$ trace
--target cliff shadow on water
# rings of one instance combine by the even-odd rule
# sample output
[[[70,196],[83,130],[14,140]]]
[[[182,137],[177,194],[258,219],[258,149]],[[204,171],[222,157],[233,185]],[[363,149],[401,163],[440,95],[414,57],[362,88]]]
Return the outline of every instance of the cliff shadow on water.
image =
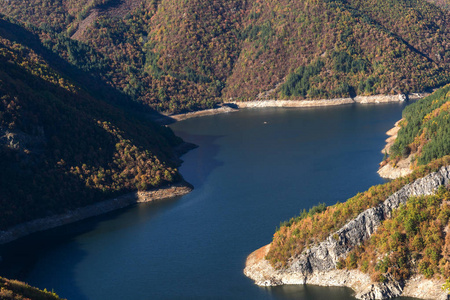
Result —
[[[330,299],[330,295],[333,295],[333,300],[348,300],[355,299],[353,290],[347,287],[324,286],[320,286],[308,284],[303,285],[288,285],[272,287],[268,288],[275,298],[287,300],[312,299]],[[418,300],[417,298],[403,297],[399,297],[395,298],[392,298],[392,300]]]
[[[206,135],[197,135],[191,134],[181,131],[176,131],[177,135],[181,137],[184,141],[200,146],[180,156],[181,160],[185,161],[180,168],[181,173],[185,179],[197,189],[201,188],[205,183],[212,172],[217,168],[223,165],[224,163],[216,158],[220,148],[217,142],[222,136]],[[184,120],[180,124],[176,124],[176,126],[182,128]]]
[[[399,104],[385,106],[351,106],[328,109],[284,109],[244,110],[231,114],[192,119],[172,124],[171,128],[186,141],[198,144],[198,148],[184,155],[180,172],[195,188],[193,192],[169,204],[138,206],[128,210],[122,210],[124,216],[112,214],[110,219],[93,223],[92,230],[80,233],[40,252],[21,278],[36,286],[51,289],[69,299],[281,299],[333,299],[342,293],[342,299],[353,299],[347,289],[318,288],[307,286],[272,288],[259,288],[241,273],[248,252],[271,239],[274,228],[283,220],[320,202],[335,203],[381,180],[375,172],[382,154],[380,150],[384,143],[386,130],[400,117]],[[33,246],[24,244],[23,251],[34,252]],[[349,150],[353,151],[351,156],[343,155]],[[51,237],[43,242],[53,243]]]
[[[65,285],[64,291],[54,290],[59,296],[69,299],[86,300],[90,299],[83,291],[79,278],[79,268],[85,261],[91,249],[86,249],[85,245],[95,239],[99,240],[98,252],[105,250],[111,253],[117,250],[113,247],[108,248],[107,239],[103,245],[101,240],[120,231],[124,232],[122,237],[126,238],[126,231],[149,222],[163,210],[173,207],[181,197],[175,197],[162,201],[147,203],[141,203],[117,210],[98,216],[56,228],[32,234],[8,244],[0,245],[0,272],[3,276],[27,282],[31,282],[40,289],[52,290],[57,286]],[[62,253],[70,253],[65,258],[66,262],[63,270],[57,267],[52,268],[52,261]],[[93,281],[97,281],[100,288],[103,278],[92,278]],[[118,262],[112,259],[109,265],[114,266]],[[105,277],[110,277],[107,273],[105,269]],[[115,272],[120,278],[120,272]]]
[[[352,294],[352,290],[350,288],[342,287],[326,287],[311,285],[287,285],[283,286],[279,286],[273,287],[268,288],[275,298],[290,300],[305,299],[324,299],[329,298],[330,295],[333,295],[333,300],[349,300],[349,295]]]

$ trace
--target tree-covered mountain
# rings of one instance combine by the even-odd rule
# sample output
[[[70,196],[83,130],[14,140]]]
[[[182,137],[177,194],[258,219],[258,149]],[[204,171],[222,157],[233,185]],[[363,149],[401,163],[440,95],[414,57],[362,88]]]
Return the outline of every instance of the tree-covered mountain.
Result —
[[[400,123],[401,129],[399,130],[397,138],[394,144],[390,149],[389,156],[390,163],[394,164],[402,158],[410,156],[413,164],[421,165],[426,164],[434,159],[441,157],[450,153],[450,84],[437,91],[433,94],[405,108],[403,112],[403,119]]]
[[[389,94],[415,92],[443,85],[450,81],[450,17],[443,1],[433,4],[423,0],[405,1],[382,0],[376,1],[342,0],[297,1],[287,0],[276,1],[240,0],[225,1],[215,0],[190,0],[181,2],[172,0],[108,1],[34,0],[29,1],[1,0],[0,12],[25,24],[38,35],[47,47],[76,66],[89,72],[115,88],[126,93],[133,99],[164,112],[178,112],[211,107],[220,102],[234,100],[255,100],[260,95],[276,99],[328,98],[385,93]]]
[[[381,203],[396,192],[428,174],[450,165],[449,117],[450,97],[450,86],[448,85],[428,96],[406,107],[398,136],[391,150],[389,159],[393,162],[403,155],[415,155],[415,162],[412,174],[396,179],[384,184],[372,187],[368,191],[360,193],[343,203],[338,203],[332,206],[319,205],[281,224],[274,237],[266,258],[275,269],[289,269],[294,260],[330,237],[338,239],[338,231],[351,223],[357,224],[363,212],[376,207],[380,207]],[[339,258],[334,268],[339,269],[358,270],[371,276],[372,282],[391,282],[395,280],[402,285],[411,277],[420,275],[428,279],[450,279],[450,264],[449,259],[450,239],[447,231],[450,220],[449,202],[450,198],[450,187],[443,185],[444,180],[432,196],[429,190],[425,196],[411,197],[402,205],[384,217],[373,233],[367,228],[370,237],[357,245],[347,245],[353,249]],[[446,287],[450,292],[450,284],[448,280]],[[419,188],[412,194],[417,196]],[[345,245],[345,240],[338,240]]]
[[[81,87],[69,75],[57,71],[50,66],[59,64],[57,55],[52,62],[42,57],[51,55],[39,52],[46,48],[36,44],[35,50],[20,43],[21,37],[10,31],[12,24],[0,19],[0,209],[2,213],[0,220],[0,229],[33,219],[63,212],[132,191],[152,189],[182,179],[175,168],[177,163],[173,148],[183,142],[167,128],[154,124],[131,112],[125,112],[119,99],[107,99],[97,96],[103,89],[91,90],[87,86]],[[23,36],[27,31],[18,32]],[[87,80],[90,74],[84,74]],[[114,90],[109,95],[114,96]]]
[[[137,107],[172,113],[209,108],[220,102],[266,98],[281,99],[312,99],[416,92],[450,83],[450,19],[447,0],[381,0],[373,1],[351,0],[184,0],[81,0],[0,0],[0,101],[0,230],[25,221],[62,212],[132,191],[151,189],[180,180],[172,149],[181,142],[169,129],[155,125],[133,111]],[[290,260],[312,245],[321,241],[363,211],[378,204],[405,185],[450,163],[449,127],[448,118],[450,87],[446,87],[405,109],[402,127],[389,159],[394,161],[401,156],[414,155],[418,168],[410,175],[370,189],[342,203],[330,207],[318,206],[282,224],[276,233],[267,259],[277,268],[289,266]],[[394,213],[392,220],[384,222],[371,240],[357,248],[339,262],[338,268],[358,268],[363,272],[373,272],[375,282],[391,277],[403,280],[418,272],[427,277],[440,276],[449,278],[449,242],[444,231],[449,222],[448,191],[442,188],[435,196],[413,199]],[[0,280],[0,285],[12,285],[7,281]]]

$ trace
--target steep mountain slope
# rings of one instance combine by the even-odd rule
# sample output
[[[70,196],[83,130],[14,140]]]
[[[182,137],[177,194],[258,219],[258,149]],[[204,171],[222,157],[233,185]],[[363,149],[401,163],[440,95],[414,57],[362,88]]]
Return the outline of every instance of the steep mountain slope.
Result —
[[[397,155],[414,153],[417,165],[411,174],[372,188],[342,203],[327,207],[320,205],[280,225],[270,245],[249,257],[246,273],[263,285],[290,283],[340,284],[350,286],[358,290],[360,299],[383,299],[403,295],[423,297],[432,292],[440,299],[447,294],[439,288],[447,281],[446,288],[450,287],[450,262],[448,252],[450,240],[448,233],[450,213],[448,205],[450,194],[450,158],[448,112],[450,101],[450,86],[445,86],[427,97],[408,106],[403,113],[404,120],[395,143],[391,148],[391,160],[395,160]],[[427,288],[416,285],[421,280],[430,284]]]
[[[385,160],[380,164],[381,168],[378,172],[382,177],[393,178],[410,173],[415,166],[426,164],[434,159],[438,158],[450,153],[450,125],[449,121],[450,99],[450,86],[447,85],[437,91],[433,94],[405,108],[402,120],[397,123],[395,130],[398,130],[395,141],[390,143],[385,149]]]
[[[311,98],[324,98],[344,96],[355,94],[396,93],[416,91],[448,81],[449,45],[447,44],[449,36],[448,15],[428,3],[420,1],[320,1],[312,3],[305,1],[263,1],[253,5],[247,25],[247,36],[235,71],[228,81],[225,96],[251,98],[258,93],[275,87],[278,83],[283,84],[272,97]]]
[[[271,255],[273,248],[279,248],[277,244],[271,244],[262,248],[249,256],[244,273],[256,281],[258,285],[302,284],[337,285],[353,287],[357,299],[386,299],[401,296],[408,296],[427,299],[447,299],[447,292],[442,289],[449,274],[446,235],[446,226],[449,220],[449,208],[447,202],[450,192],[444,187],[450,183],[450,166],[444,166],[433,172],[404,186],[376,206],[368,208],[321,240],[312,240],[305,250],[289,258],[286,266],[282,267],[270,265],[268,261],[264,259],[264,255]],[[342,208],[337,205],[328,209],[323,213],[310,214],[304,218],[303,223],[314,223],[315,219],[323,219],[325,214],[342,212]],[[287,236],[291,246],[297,237]],[[288,229],[277,233],[281,237],[290,231]],[[298,231],[298,227],[293,228]]]
[[[413,105],[408,106],[403,113],[403,120],[400,124],[401,128],[394,144],[390,150],[390,160],[394,163],[403,156],[413,156],[413,163],[421,165],[425,164],[437,158],[450,153],[450,123],[449,119],[450,109],[450,86],[446,86],[427,98],[422,99]]]
[[[182,143],[168,128],[155,125],[136,116],[126,113],[96,96],[94,92],[79,87],[67,76],[57,72],[39,55],[32,49],[14,41],[12,37],[4,38],[5,34],[0,29],[0,170],[0,207],[2,214],[0,229],[33,219],[59,213],[131,191],[155,188],[182,179],[175,168],[176,162],[172,147]]]
[[[280,1],[236,0],[231,1],[211,0],[189,0],[181,3],[170,0],[115,1],[87,1],[1,0],[0,12],[24,22],[28,22],[40,27],[34,29],[49,48],[80,68],[87,70],[99,78],[137,100],[161,111],[178,112],[211,107],[220,102],[232,100],[252,100],[263,97],[277,99],[326,98],[384,93],[390,94],[416,92],[448,83],[450,79],[450,17],[446,11],[423,0],[403,1],[381,0],[377,1],[341,0],[300,1],[284,0]],[[83,43],[70,40],[70,35]]]
[[[46,291],[41,291],[26,284],[15,280],[10,280],[0,277],[0,298],[6,300],[25,300],[29,299],[36,300],[57,300],[61,299],[55,293]]]

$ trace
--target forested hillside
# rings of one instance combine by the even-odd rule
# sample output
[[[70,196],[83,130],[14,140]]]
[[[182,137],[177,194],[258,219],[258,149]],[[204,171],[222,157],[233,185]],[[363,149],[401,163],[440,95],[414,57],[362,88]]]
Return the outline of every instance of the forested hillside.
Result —
[[[287,97],[296,98],[302,97],[323,98],[346,96],[354,94],[394,93],[416,91],[448,81],[449,45],[448,13],[444,13],[434,6],[422,1],[265,1],[255,3],[246,24],[246,36],[238,65],[244,64],[229,79],[225,94],[234,97],[249,97],[282,83],[278,90],[278,97],[283,98]]]
[[[349,253],[346,259],[342,259],[338,263],[337,268],[359,269],[371,275],[374,281],[385,281],[390,275],[398,281],[408,279],[415,274],[420,274],[427,278],[450,278],[450,237],[444,231],[449,221],[450,215],[450,207],[447,203],[450,199],[450,191],[443,187],[434,195],[430,196],[414,197],[395,211],[391,219],[385,221],[377,230],[370,239]]]
[[[419,168],[409,176],[403,177],[381,185],[371,187],[369,190],[358,194],[343,203],[339,203],[328,207],[321,205],[311,208],[308,212],[304,211],[298,216],[282,223],[274,235],[271,248],[266,258],[277,268],[286,267],[289,263],[290,258],[298,256],[304,250],[322,241],[332,233],[340,228],[363,211],[369,208],[374,207],[382,202],[388,197],[406,185],[433,172],[437,171],[441,166],[445,166],[450,164],[450,156],[446,156]]]
[[[423,165],[437,158],[441,157],[450,153],[450,85],[448,85],[429,96],[405,108],[403,112],[403,119],[400,124],[401,128],[397,138],[389,153],[389,162],[394,163],[404,157],[410,156],[413,164]]]
[[[43,57],[32,49],[16,42],[19,38],[9,31],[4,31],[6,24],[3,20],[0,29],[0,209],[2,213],[0,220],[0,229],[4,229],[12,225],[36,218],[59,213],[131,191],[152,189],[181,179],[176,169],[173,147],[182,142],[168,128],[159,126],[124,111],[102,99],[95,96],[96,92],[79,86],[66,75],[55,71]]]
[[[328,207],[321,205],[312,208],[309,212],[303,211],[301,215],[283,223],[274,235],[270,250],[266,258],[275,268],[286,268],[293,257],[297,257],[305,250],[322,241],[367,209],[375,207],[401,188],[430,173],[450,164],[450,126],[449,122],[450,86],[445,86],[432,94],[406,107],[403,114],[402,128],[399,132],[395,144],[391,147],[390,160],[394,161],[402,156],[414,155],[415,167],[413,173],[381,185],[371,187],[368,191],[358,194],[345,202]],[[392,216],[381,224],[368,240],[356,247],[337,262],[336,269],[358,269],[363,272],[370,274],[373,281],[382,282],[394,279],[402,282],[418,274],[422,275],[426,278],[450,279],[450,265],[449,260],[450,238],[447,232],[450,216],[449,202],[450,198],[449,186],[441,186],[434,196],[411,197],[405,204],[394,210]]]
[[[181,3],[174,0],[106,1],[36,0],[27,1],[13,0],[1,0],[0,12],[25,24],[38,35],[46,47],[81,69],[87,71],[138,101],[158,110],[170,113],[209,108],[220,102],[234,100],[254,100],[260,95],[275,99],[329,98],[359,95],[390,94],[416,92],[446,84],[450,81],[450,18],[444,1],[436,1],[437,6],[422,0],[404,1],[382,0],[377,1],[341,0],[298,1],[288,0],[275,1],[243,0],[222,1],[218,0],[189,0]]]

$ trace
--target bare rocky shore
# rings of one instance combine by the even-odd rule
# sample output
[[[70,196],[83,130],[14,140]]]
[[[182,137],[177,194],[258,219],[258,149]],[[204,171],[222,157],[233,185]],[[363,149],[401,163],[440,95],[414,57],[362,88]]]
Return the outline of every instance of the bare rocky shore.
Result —
[[[389,163],[382,162],[380,169],[377,172],[382,178],[393,179],[408,175],[413,171],[411,167],[411,156],[406,157],[408,158],[403,158],[394,165]],[[401,128],[399,124],[403,120],[398,120],[395,124],[393,128],[385,133],[389,136],[386,140],[386,146],[383,148],[382,153],[389,153],[391,147],[394,143],[397,137],[398,132]]]
[[[17,225],[0,232],[0,244],[5,244],[30,234],[58,227],[92,217],[100,215],[138,203],[157,201],[184,195],[192,191],[192,186],[183,181],[182,182],[154,190],[130,193],[119,197],[79,208],[65,213],[38,219]]]
[[[291,258],[286,268],[277,270],[272,267],[265,257],[270,248],[270,245],[265,246],[252,253],[247,259],[244,274],[253,279],[259,286],[272,286],[286,284],[313,284],[325,286],[346,286],[355,290],[357,299],[387,299],[400,296],[411,296],[426,299],[448,299],[448,294],[441,289],[444,280],[427,280],[421,276],[416,276],[404,282],[399,282],[392,278],[382,283],[375,283],[370,280],[370,276],[357,270],[336,270],[336,264],[341,257],[345,257],[354,247],[369,238],[383,220],[390,217],[392,211],[408,200],[410,196],[430,195],[441,185],[447,185],[450,181],[450,166],[446,166],[434,173],[430,174],[407,185],[389,197],[381,204],[373,208],[368,209],[360,214],[337,231],[332,233],[322,242],[305,250],[300,256]]]
[[[170,115],[153,119],[160,124],[169,124],[173,122],[185,120],[191,118],[206,116],[225,113],[235,112],[242,108],[254,108],[277,107],[290,107],[294,108],[309,107],[319,107],[343,105],[354,104],[372,104],[387,103],[402,102],[408,100],[417,100],[429,94],[427,93],[415,93],[407,95],[404,94],[392,95],[357,96],[353,98],[317,99],[319,100],[270,100],[240,101],[232,101],[226,102],[216,108],[192,112],[187,113]]]
[[[384,95],[362,96],[357,96],[353,98],[320,99],[318,100],[262,100],[239,102],[241,101],[233,101],[227,102],[235,105],[240,108],[248,108],[271,107],[314,107],[331,106],[351,104],[372,104],[387,103],[402,102],[408,100],[417,100],[429,94],[426,93],[415,93],[408,95],[403,94],[393,95]]]
[[[264,257],[270,249],[270,244],[257,250],[248,256],[244,273],[247,276],[253,279],[259,286],[269,286],[287,284],[310,284],[322,286],[343,286],[351,288],[355,291],[355,297],[358,299],[386,299],[400,296],[427,299],[441,300],[448,299],[448,295],[440,287],[446,282],[443,280],[432,280],[424,278],[422,275],[414,276],[404,283],[399,283],[391,280],[385,283],[375,284],[371,281],[369,274],[365,274],[358,270],[342,270],[334,269],[327,271],[315,271],[311,273],[306,277],[300,274],[294,272],[280,271],[274,269]]]
[[[223,105],[216,108],[198,111],[186,113],[184,114],[171,115],[170,118],[174,119],[176,121],[180,121],[185,120],[191,118],[205,116],[233,112],[239,110],[237,109],[227,105]]]
[[[333,99],[311,100],[259,100],[255,101],[235,102],[229,102],[240,108],[252,108],[275,107],[311,107],[334,106],[339,105],[352,104],[356,102],[351,98],[339,98],[337,99]]]

